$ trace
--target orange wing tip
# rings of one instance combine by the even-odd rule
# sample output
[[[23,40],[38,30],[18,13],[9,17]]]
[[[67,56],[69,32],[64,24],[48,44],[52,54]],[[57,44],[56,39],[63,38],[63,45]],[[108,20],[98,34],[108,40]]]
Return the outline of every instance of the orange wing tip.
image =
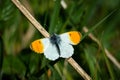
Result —
[[[36,40],[31,43],[30,47],[33,51],[37,53],[41,53],[42,54],[44,50],[44,46],[40,39],[38,40]]]
[[[70,39],[73,44],[73,45],[77,45],[81,40],[82,34],[80,32],[76,31],[72,31],[67,33],[69,33],[69,35]]]

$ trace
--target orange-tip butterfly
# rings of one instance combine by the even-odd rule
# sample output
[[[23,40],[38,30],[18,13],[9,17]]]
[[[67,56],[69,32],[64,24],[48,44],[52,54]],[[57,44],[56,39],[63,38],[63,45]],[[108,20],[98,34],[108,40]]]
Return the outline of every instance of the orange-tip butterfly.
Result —
[[[45,57],[49,59],[49,60],[53,60],[53,61],[59,58],[60,57],[64,58],[68,58],[72,56],[74,52],[74,50],[72,46],[73,45],[77,45],[80,41],[82,36],[80,32],[76,31],[69,31],[71,32],[67,32],[60,35],[54,34],[49,38],[45,38],[36,40],[31,43],[30,48],[37,53],[44,53]]]

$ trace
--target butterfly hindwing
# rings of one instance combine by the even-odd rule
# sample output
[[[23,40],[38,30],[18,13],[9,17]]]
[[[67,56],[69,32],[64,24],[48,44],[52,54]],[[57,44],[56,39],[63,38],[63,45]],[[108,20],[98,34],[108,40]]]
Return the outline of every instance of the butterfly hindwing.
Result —
[[[60,57],[64,58],[68,58],[72,56],[74,52],[74,50],[71,44],[69,44],[63,41],[61,41],[60,45],[59,43],[60,53]]]
[[[56,46],[50,43],[47,48],[44,52],[45,57],[49,59],[49,60],[53,60],[53,61],[59,58],[59,55],[58,50]]]

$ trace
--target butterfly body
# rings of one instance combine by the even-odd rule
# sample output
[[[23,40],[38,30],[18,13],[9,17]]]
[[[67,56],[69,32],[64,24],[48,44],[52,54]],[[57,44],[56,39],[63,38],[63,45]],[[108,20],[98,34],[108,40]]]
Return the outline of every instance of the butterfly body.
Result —
[[[56,34],[53,34],[50,38],[50,40],[51,44],[56,46],[59,56],[60,54],[60,50],[59,46],[61,41],[60,37]]]
[[[53,34],[50,38],[50,42],[53,44],[59,44],[61,40],[59,35],[55,34]]]
[[[49,60],[53,60],[53,61],[59,58],[60,57],[64,58],[68,58],[72,56],[74,52],[74,50],[72,46],[73,45],[77,45],[80,41],[82,36],[80,32],[74,31],[69,31],[71,32],[64,33],[60,35],[54,34],[49,38],[38,39],[38,40],[33,41],[30,47],[32,50],[38,53],[44,53],[45,57],[49,59]]]

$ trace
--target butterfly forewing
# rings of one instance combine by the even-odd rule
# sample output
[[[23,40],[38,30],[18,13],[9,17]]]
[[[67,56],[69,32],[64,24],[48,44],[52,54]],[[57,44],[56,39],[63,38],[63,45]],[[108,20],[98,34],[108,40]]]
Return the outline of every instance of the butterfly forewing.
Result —
[[[73,45],[77,45],[80,41],[82,36],[80,32],[76,31],[69,31],[71,32],[64,33],[60,35],[61,40],[65,42]]]
[[[37,53],[43,53],[48,46],[49,45],[46,45],[50,43],[49,38],[42,38],[44,39],[39,39],[32,42],[30,46],[31,49]]]

